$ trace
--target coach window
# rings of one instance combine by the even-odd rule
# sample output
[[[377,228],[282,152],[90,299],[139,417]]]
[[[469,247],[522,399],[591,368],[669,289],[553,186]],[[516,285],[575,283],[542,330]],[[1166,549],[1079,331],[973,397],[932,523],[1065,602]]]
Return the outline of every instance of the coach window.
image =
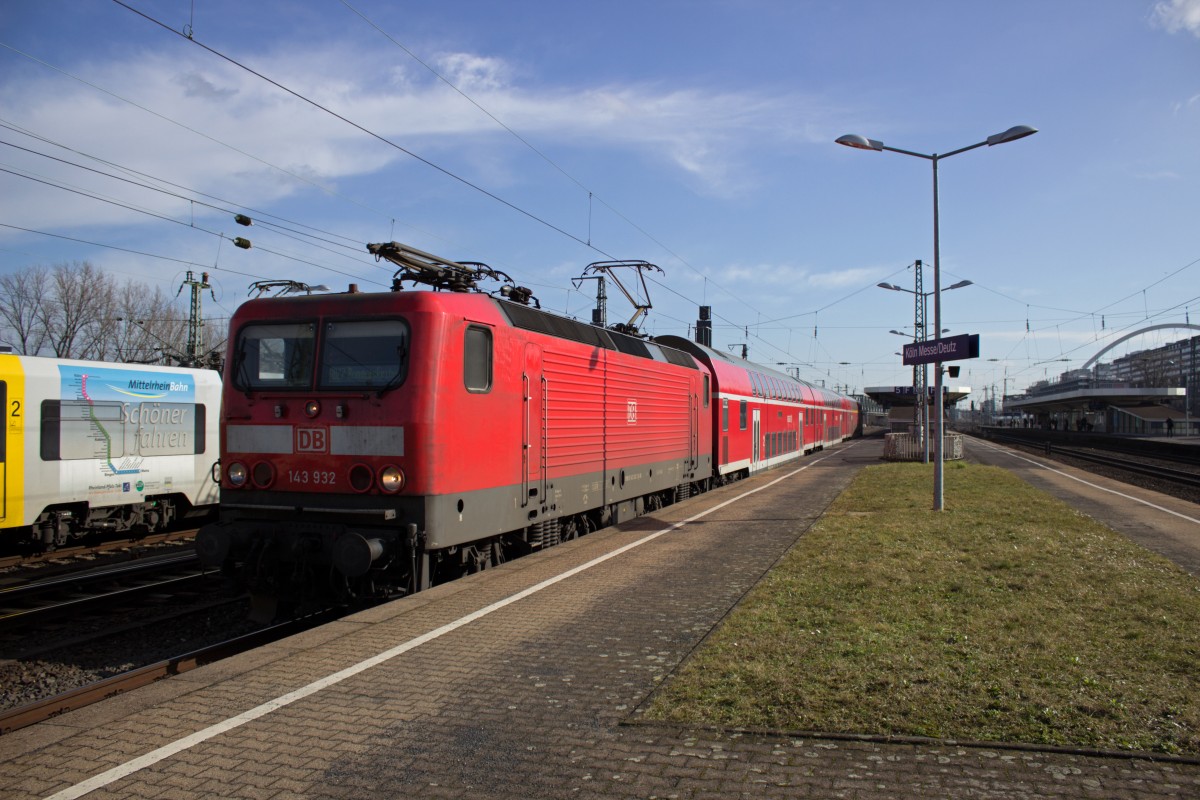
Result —
[[[722,431],[728,431],[729,425],[729,403],[728,399],[722,399]]]
[[[375,319],[377,320],[332,321],[326,323],[321,349],[320,372],[318,386],[323,389],[392,389],[402,384],[406,376],[409,357],[409,330],[406,323],[397,319]]]
[[[492,334],[490,329],[470,325],[466,330],[464,342],[464,383],[467,390],[474,393],[485,393],[490,391],[492,383]]]
[[[740,429],[744,431],[747,427],[747,401],[743,400],[740,403]]]
[[[708,408],[710,404],[710,377],[706,373],[703,377],[703,407]]]
[[[43,461],[93,460],[97,458],[97,444],[102,443],[102,454],[110,460],[126,457],[191,455],[204,452],[205,408],[202,404],[165,402],[157,400],[106,400],[89,397],[85,400],[43,400],[41,404],[40,455]]]

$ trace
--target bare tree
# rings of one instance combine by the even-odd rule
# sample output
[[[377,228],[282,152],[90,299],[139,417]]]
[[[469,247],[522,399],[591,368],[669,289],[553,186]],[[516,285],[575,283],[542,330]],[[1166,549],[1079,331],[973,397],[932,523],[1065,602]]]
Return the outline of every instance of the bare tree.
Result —
[[[113,280],[87,261],[54,265],[50,279],[50,301],[42,305],[41,322],[47,333],[47,344],[55,356],[62,358],[98,359],[102,357],[104,348],[101,332],[104,320],[112,317]]]
[[[149,295],[142,286],[131,281],[116,289],[113,307],[114,318],[105,321],[104,336],[107,347],[105,357],[110,360],[137,363],[175,363],[179,343],[186,334],[186,322],[170,297],[157,287]]]
[[[180,364],[187,363],[188,309],[184,302],[158,288],[149,291],[145,284],[131,280],[119,285],[110,275],[86,261],[34,267],[0,277],[0,343],[10,344],[18,354],[139,363]],[[223,357],[227,323],[211,319],[202,321],[207,352],[201,364],[216,367]]]
[[[206,350],[204,357],[205,365],[221,371],[225,357],[228,339],[228,319],[218,320],[210,318],[203,320],[203,333]]]
[[[45,267],[35,266],[21,272],[0,276],[0,320],[6,329],[2,338],[4,343],[13,347],[14,352],[24,355],[34,355],[41,351],[46,342],[47,332],[41,321],[43,317],[42,308],[48,301],[49,283],[49,272]]]

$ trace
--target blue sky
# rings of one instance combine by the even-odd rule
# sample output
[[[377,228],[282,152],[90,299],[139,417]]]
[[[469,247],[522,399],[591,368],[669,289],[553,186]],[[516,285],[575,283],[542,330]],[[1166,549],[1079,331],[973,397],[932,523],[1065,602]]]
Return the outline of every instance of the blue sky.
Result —
[[[881,281],[912,287],[914,260],[925,262],[925,290],[933,290],[932,170],[924,159],[838,147],[836,137],[853,132],[919,153],[949,152],[1021,123],[1040,129],[1035,136],[940,161],[942,284],[971,279],[975,285],[943,294],[943,328],[981,335],[982,360],[963,363],[962,384],[1014,389],[1080,364],[1121,334],[1149,325],[1200,321],[1200,0],[1012,0],[1006,3],[609,0],[603,3],[510,0],[503,2],[125,0],[144,17],[110,0],[7,0],[0,8],[0,245],[0,272],[85,259],[117,275],[175,292],[188,269],[209,271],[219,301],[205,312],[226,317],[244,299],[252,280],[281,278],[382,290],[392,274],[365,253],[364,243],[394,239],[449,258],[486,262],[534,289],[544,307],[588,320],[595,284],[573,290],[571,281],[592,261],[644,258],[665,270],[650,283],[648,332],[687,334],[701,303],[713,305],[715,347],[748,346],[753,361],[800,365],[801,378],[857,388],[910,383],[893,330],[912,329],[913,296],[875,287]],[[178,197],[77,167],[136,170]],[[1129,343],[1136,350],[1184,337],[1167,330]],[[632,317],[632,309],[610,289],[610,321]],[[341,120],[230,62],[239,63],[342,116]],[[232,209],[279,225],[237,226]],[[235,235],[253,239],[249,252],[229,245]],[[290,232],[320,230],[315,243]]]

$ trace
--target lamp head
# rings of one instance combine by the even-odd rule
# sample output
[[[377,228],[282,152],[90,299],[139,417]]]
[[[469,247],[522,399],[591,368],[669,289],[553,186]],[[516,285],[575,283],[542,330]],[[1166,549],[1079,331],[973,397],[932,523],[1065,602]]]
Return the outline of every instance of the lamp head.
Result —
[[[867,150],[882,151],[884,146],[882,142],[854,134],[848,134],[842,136],[835,140],[836,143],[855,148]]]
[[[1014,141],[1028,136],[1038,132],[1036,128],[1023,125],[1019,125],[1010,128],[1004,132],[992,135],[988,137],[986,142],[988,146]]]

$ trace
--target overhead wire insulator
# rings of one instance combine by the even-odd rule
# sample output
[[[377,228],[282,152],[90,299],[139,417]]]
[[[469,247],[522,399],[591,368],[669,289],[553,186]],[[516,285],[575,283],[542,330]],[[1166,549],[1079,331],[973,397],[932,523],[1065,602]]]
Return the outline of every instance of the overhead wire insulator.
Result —
[[[251,249],[252,245],[251,241],[247,239],[240,237],[236,237],[232,239],[232,243],[237,247],[243,249]]]
[[[242,214],[236,214],[235,217],[235,222],[241,225],[246,226],[250,226],[253,224],[253,220],[249,216]]]

